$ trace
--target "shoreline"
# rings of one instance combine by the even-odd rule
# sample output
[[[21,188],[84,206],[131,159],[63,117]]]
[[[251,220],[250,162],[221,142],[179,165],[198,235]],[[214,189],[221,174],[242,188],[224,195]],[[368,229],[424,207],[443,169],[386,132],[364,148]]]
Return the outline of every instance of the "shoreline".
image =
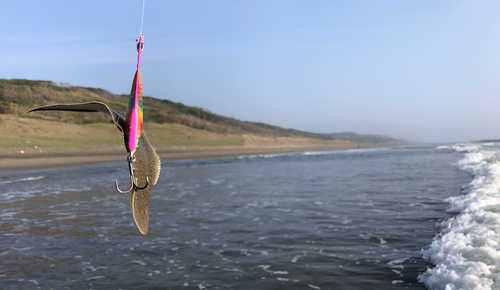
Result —
[[[127,155],[122,146],[105,146],[107,147],[74,149],[61,149],[53,148],[41,150],[42,149],[3,149],[0,155],[0,170],[11,170],[34,169],[61,167],[76,165],[106,162],[112,162],[125,161]],[[233,146],[189,146],[184,147],[180,146],[173,146],[156,148],[157,153],[162,161],[209,159],[244,156],[259,155],[280,154],[304,152],[314,152],[358,149],[358,144],[336,144],[320,146],[257,146],[253,147]],[[373,148],[378,148],[395,146],[397,144],[362,144],[360,149]]]

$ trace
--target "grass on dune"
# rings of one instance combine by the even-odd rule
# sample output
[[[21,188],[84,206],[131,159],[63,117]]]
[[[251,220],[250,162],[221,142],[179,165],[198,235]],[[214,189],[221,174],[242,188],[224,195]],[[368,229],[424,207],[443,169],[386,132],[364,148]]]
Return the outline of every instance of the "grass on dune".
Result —
[[[123,135],[118,130],[114,124],[108,123],[100,123],[77,125],[79,124],[66,123],[37,119],[36,120],[17,117],[10,115],[4,115],[0,120],[0,135],[1,133],[0,144],[1,148],[53,148],[88,148],[96,146],[123,145]],[[243,145],[243,140],[240,136],[223,134],[190,128],[179,124],[156,124],[145,124],[144,129],[150,142],[155,146],[216,146]]]
[[[238,146],[244,144],[244,140],[238,135],[232,135],[220,134],[204,130],[198,130],[183,125],[175,124],[156,124],[145,124],[144,129],[151,143],[157,146],[227,146],[231,145]]]

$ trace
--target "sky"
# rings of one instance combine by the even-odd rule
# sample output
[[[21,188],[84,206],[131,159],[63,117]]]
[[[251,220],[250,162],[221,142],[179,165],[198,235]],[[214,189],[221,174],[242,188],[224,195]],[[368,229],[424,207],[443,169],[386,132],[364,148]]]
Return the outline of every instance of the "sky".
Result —
[[[145,47],[140,61],[144,95],[200,107],[220,115],[318,133],[329,133],[351,131],[363,134],[378,134],[420,142],[452,142],[500,138],[500,1],[422,0],[417,1],[385,0],[323,1],[319,0],[259,1],[200,0],[164,1],[146,0],[143,24]],[[141,23],[142,0],[98,1],[45,0],[41,1],[3,1],[0,13],[0,40],[0,78],[24,78],[69,83],[76,86],[97,87],[119,94],[129,94],[137,60],[135,43]]]

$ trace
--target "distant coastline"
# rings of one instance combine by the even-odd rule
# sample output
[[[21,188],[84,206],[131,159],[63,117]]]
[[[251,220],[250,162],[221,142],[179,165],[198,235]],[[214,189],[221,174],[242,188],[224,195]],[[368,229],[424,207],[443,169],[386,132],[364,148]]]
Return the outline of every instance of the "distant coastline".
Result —
[[[483,140],[473,141],[475,143],[496,143],[500,142],[500,139],[487,139]]]
[[[17,79],[0,79],[0,115],[11,115],[24,118],[72,124],[110,124],[110,118],[104,114],[87,114],[67,112],[43,112],[27,113],[28,110],[36,107],[55,104],[97,101],[104,102],[114,109],[123,111],[127,110],[129,95],[117,95],[103,89],[58,84],[52,81]],[[277,126],[258,122],[242,121],[234,118],[222,116],[201,108],[186,105],[168,100],[144,96],[144,120],[145,124],[180,126],[194,130],[226,135],[243,134],[250,134],[259,136],[282,137],[297,137],[328,141],[348,141],[362,143],[393,143],[405,141],[385,136],[359,134],[352,132],[328,133],[315,133]],[[225,145],[236,145],[225,142]],[[231,142],[235,140],[225,140]]]
[[[126,159],[126,152],[123,146],[123,134],[119,131],[106,114],[93,114],[66,112],[42,112],[28,113],[29,109],[50,104],[98,101],[105,103],[117,110],[126,111],[128,95],[118,95],[102,89],[73,86],[51,82],[20,79],[0,79],[0,159],[0,170],[53,167],[87,163],[121,161]],[[163,160],[197,159],[297,152],[339,150],[388,146],[405,144],[405,141],[378,135],[365,135],[349,132],[322,134],[284,128],[263,123],[242,121],[215,114],[201,108],[193,107],[163,99],[144,97],[144,132]]]

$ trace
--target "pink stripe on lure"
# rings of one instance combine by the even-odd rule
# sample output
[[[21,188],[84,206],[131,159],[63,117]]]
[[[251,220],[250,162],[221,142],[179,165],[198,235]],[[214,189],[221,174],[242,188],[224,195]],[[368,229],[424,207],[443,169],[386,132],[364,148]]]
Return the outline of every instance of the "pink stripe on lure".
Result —
[[[125,141],[126,149],[132,157],[138,147],[140,140],[142,131],[143,123],[143,111],[142,90],[142,86],[140,70],[140,64],[141,52],[143,48],[143,37],[142,32],[139,36],[137,48],[138,48],[138,53],[137,70],[134,79],[131,91],[126,119],[125,136]]]

